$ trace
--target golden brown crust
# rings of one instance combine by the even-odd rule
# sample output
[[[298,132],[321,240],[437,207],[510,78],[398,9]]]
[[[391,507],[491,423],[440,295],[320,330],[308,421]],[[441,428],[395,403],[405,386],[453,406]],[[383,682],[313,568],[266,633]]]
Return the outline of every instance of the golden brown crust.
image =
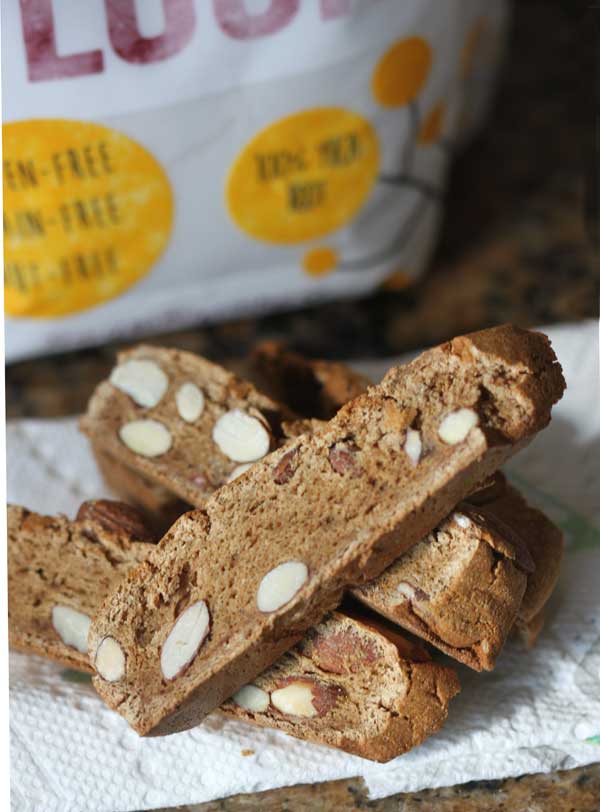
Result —
[[[329,424],[256,462],[251,471],[217,491],[202,509],[182,516],[149,557],[109,596],[91,629],[90,643],[93,651],[107,634],[118,640],[126,655],[126,674],[120,682],[110,684],[96,677],[96,688],[109,706],[116,707],[139,733],[159,735],[191,727],[217,705],[269,665],[338,602],[345,587],[374,577],[439,523],[474,487],[523,446],[549,421],[552,404],[562,395],[563,384],[558,365],[545,337],[508,327],[492,329],[487,337],[476,334],[426,352],[409,365],[389,371],[383,382],[344,406]],[[166,684],[160,672],[160,650],[182,608],[197,600],[207,601],[212,626],[199,654],[178,678]],[[300,560],[308,567],[308,580],[284,606],[267,614],[257,611],[256,594],[263,577],[280,563]],[[472,411],[480,423],[454,444],[445,443],[438,432],[447,415],[463,408]],[[409,428],[421,435],[423,452],[416,465],[404,450]],[[294,454],[294,463],[283,481],[273,476],[284,456]]]
[[[564,537],[560,530],[539,510],[530,506],[519,492],[511,486],[507,486],[503,492],[492,502],[481,508],[509,526],[522,537],[528,548],[536,569],[528,577],[527,588],[519,612],[519,616],[526,624],[533,620],[542,610],[552,593],[558,580],[564,551]]]
[[[353,590],[353,594],[370,608],[431,643],[450,656],[478,671],[492,669],[514,624],[527,584],[527,572],[531,570],[530,561],[523,567],[520,554],[494,525],[478,511],[464,503],[438,527],[372,582]]]

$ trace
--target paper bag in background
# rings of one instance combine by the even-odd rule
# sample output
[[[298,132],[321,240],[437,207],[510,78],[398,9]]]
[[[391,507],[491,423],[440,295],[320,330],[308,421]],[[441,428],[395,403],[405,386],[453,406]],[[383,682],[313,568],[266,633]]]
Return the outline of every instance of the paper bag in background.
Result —
[[[422,273],[433,248],[446,172],[455,148],[482,119],[503,45],[507,13],[506,0],[264,0],[157,0],[81,3],[76,0],[39,0],[2,5],[2,30],[6,347],[7,361],[201,322],[367,292],[383,283],[400,288]]]

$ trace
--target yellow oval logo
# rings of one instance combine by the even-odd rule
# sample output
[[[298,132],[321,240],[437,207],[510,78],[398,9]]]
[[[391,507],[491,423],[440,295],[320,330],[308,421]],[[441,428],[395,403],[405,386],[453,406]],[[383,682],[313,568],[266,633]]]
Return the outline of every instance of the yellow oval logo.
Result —
[[[366,200],[377,174],[379,163],[379,145],[375,130],[367,120],[352,111],[339,108],[321,108],[303,111],[275,122],[261,132],[243,149],[231,169],[226,190],[227,206],[232,218],[241,229],[256,239],[279,244],[294,244],[328,234],[351,220]]]
[[[171,233],[173,217],[173,199],[170,184],[160,164],[141,146],[123,134],[98,124],[64,120],[29,120],[3,125],[4,250],[5,268],[5,312],[12,317],[60,317],[90,308],[118,296],[146,275],[166,247]]]

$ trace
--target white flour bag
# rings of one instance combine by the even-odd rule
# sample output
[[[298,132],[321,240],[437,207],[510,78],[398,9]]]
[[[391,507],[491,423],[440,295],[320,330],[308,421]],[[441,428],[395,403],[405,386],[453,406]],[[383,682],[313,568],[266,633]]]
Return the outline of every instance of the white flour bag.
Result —
[[[482,118],[504,42],[507,9],[502,0],[91,0],[18,0],[2,3],[3,145],[6,347],[8,361],[106,341],[320,300],[361,295],[384,283],[401,287],[421,274],[433,247],[447,168],[458,142]]]

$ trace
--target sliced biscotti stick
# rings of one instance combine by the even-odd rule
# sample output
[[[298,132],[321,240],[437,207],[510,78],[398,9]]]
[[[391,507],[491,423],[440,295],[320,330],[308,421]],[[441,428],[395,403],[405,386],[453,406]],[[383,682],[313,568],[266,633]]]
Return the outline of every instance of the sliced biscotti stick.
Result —
[[[430,642],[447,654],[477,670],[491,670],[516,621],[528,580],[535,568],[525,543],[507,527],[467,507],[454,513],[377,578],[354,591],[355,597],[375,611]],[[164,498],[154,500],[154,523],[168,514],[167,507],[176,499],[159,486],[149,485],[135,471],[126,471],[132,486],[129,490],[121,486],[119,494],[135,502],[140,500],[140,495],[153,497],[156,491],[163,490]],[[474,503],[487,504],[506,487],[504,478],[499,474],[486,483],[485,488],[472,496]],[[319,426],[318,422],[305,420],[282,424],[291,436],[297,436],[301,429],[312,431]],[[123,464],[113,461],[108,464],[105,479],[116,488],[122,483],[110,474]],[[523,640],[535,639],[526,621],[520,620],[519,633]],[[170,523],[185,511],[184,503],[175,500],[181,507]]]
[[[90,629],[90,648],[98,673],[94,683],[100,695],[140,733],[157,735],[189,728],[271,664],[340,600],[343,589],[373,578],[435,527],[465,496],[548,423],[552,404],[561,396],[565,383],[546,336],[506,326],[459,338],[426,352],[410,364],[388,372],[382,383],[348,404],[327,424],[256,463],[250,471],[221,488],[207,501],[205,509],[182,515],[144,563],[131,572],[106,601]],[[123,665],[117,676],[99,667],[98,660],[107,646],[118,652]]]
[[[509,531],[505,532],[471,505],[463,503],[427,536],[394,563],[375,580],[353,590],[354,596],[372,609],[428,641],[452,657],[477,670],[491,670],[516,620],[533,566],[532,560],[524,543]]]
[[[247,465],[263,457],[282,441],[281,420],[295,417],[291,412],[224,369],[190,353],[157,347],[139,346],[118,356],[118,362],[109,379],[98,386],[79,425],[90,438],[94,447],[143,475],[149,480],[168,489],[190,505],[202,506],[211,493]]]
[[[286,348],[283,343],[275,341],[265,341],[257,345],[250,357],[251,367],[261,389],[277,400],[287,404],[293,411],[304,417],[311,418],[329,419],[338,411],[340,407],[366,390],[371,383],[368,378],[356,372],[343,363],[323,360],[308,359]]]
[[[534,564],[534,570],[528,577],[527,587],[518,614],[521,621],[525,624],[532,623],[531,639],[535,640],[543,625],[543,609],[555,588],[559,577],[564,550],[564,537],[559,528],[541,511],[529,505],[523,496],[513,487],[507,483],[503,475],[498,473],[493,493],[482,492],[470,497],[468,501],[475,502],[480,512],[497,522],[499,527],[507,527],[522,538],[528,549]]]
[[[450,656],[477,670],[492,670],[513,625],[529,648],[533,645],[543,625],[542,613],[530,624],[518,615],[526,588],[535,567],[525,543],[509,529],[465,506],[462,512],[456,511],[376,579],[355,590],[355,597],[375,611],[430,642]],[[476,504],[488,504],[507,486],[503,476],[499,473],[468,499]],[[130,490],[120,487],[119,494],[135,502],[146,493],[144,479],[134,471],[126,471],[133,486]],[[164,490],[164,499],[154,501],[152,516],[168,516],[167,506],[175,499],[167,491],[151,484],[147,490],[151,498],[157,490]],[[311,431],[319,424],[309,421],[296,421],[283,427],[296,436],[301,428]],[[120,463],[111,460],[104,478],[116,488],[121,484],[110,472],[119,471]],[[178,499],[174,501],[182,506],[170,523],[187,509]]]
[[[222,705],[221,710],[230,716],[263,726],[282,730],[296,737],[336,747],[368,759],[385,762],[415,747],[440,728],[447,717],[449,700],[459,691],[458,677],[452,669],[433,663],[425,649],[371,618],[347,615],[343,610],[328,615],[291,650],[278,659],[276,663]]]
[[[7,528],[9,643],[15,649],[44,656],[76,669],[93,672],[87,653],[87,634],[92,616],[108,593],[131,567],[142,561],[153,547],[153,536],[137,512],[128,505],[107,500],[84,502],[74,522],[63,516],[51,517],[37,514],[15,505],[8,505]]]

